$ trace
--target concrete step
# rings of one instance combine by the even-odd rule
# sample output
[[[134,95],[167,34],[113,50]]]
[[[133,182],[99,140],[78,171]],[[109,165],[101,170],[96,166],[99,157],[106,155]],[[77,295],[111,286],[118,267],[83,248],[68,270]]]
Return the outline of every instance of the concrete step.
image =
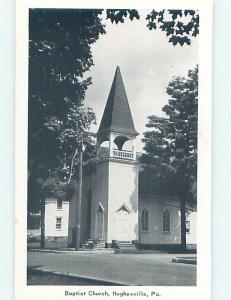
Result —
[[[123,249],[121,248],[126,249],[136,249],[136,245],[134,244],[130,241],[118,241],[117,244],[118,246],[115,248]]]
[[[116,241],[120,244],[132,244],[132,242],[130,241]]]
[[[94,240],[90,239],[86,241],[81,244],[82,248],[85,249],[104,249],[105,247],[105,241],[103,240]]]

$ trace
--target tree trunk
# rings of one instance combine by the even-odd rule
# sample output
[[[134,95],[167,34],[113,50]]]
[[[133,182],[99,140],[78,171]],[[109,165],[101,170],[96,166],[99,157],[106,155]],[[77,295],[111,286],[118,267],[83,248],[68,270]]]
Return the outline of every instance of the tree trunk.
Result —
[[[81,209],[82,191],[82,158],[83,154],[82,149],[80,149],[79,154],[79,179],[78,190],[77,201],[77,205],[76,209],[77,209],[76,213],[77,217],[76,224],[76,242],[75,249],[78,251],[80,248],[80,233],[81,215]]]
[[[180,201],[181,218],[181,244],[182,250],[186,250],[186,205],[184,197],[181,196]]]
[[[40,248],[45,248],[45,199],[42,203],[41,212],[41,235]]]

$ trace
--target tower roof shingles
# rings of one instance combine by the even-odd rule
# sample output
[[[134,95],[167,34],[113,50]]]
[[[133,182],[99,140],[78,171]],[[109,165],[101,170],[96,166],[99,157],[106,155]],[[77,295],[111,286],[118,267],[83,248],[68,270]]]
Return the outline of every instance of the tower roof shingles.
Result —
[[[110,132],[114,132],[136,136],[139,133],[135,129],[126,93],[121,74],[119,66],[117,67],[109,95],[107,101],[103,115],[97,135],[98,136],[106,136]]]

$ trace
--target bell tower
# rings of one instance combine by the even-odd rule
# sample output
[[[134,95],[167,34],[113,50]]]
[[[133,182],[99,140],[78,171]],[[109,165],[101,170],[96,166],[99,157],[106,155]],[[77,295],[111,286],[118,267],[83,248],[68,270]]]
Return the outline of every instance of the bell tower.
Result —
[[[104,240],[110,244],[113,240],[122,241],[130,241],[138,239],[138,163],[136,155],[136,137],[138,133],[135,129],[128,100],[119,67],[117,67],[99,128],[97,134],[97,161],[96,171],[93,178],[91,221],[91,235],[94,240]]]

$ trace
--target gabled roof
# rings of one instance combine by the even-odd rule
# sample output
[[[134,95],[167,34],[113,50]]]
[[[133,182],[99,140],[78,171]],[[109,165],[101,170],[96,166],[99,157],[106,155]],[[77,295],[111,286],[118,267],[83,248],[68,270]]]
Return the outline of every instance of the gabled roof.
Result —
[[[120,70],[117,66],[114,78],[111,88],[103,115],[97,135],[98,136],[104,136],[113,131],[114,132],[136,136],[139,133],[135,129],[127,97]]]

